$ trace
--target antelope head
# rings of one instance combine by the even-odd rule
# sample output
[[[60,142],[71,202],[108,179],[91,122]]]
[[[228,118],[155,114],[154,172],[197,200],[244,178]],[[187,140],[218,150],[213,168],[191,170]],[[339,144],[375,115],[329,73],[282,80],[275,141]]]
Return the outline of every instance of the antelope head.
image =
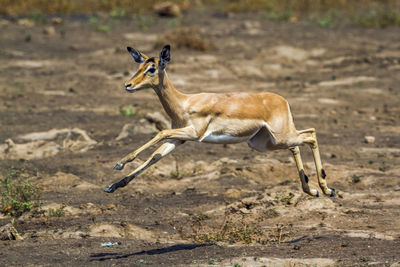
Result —
[[[160,88],[160,80],[162,80],[165,68],[170,60],[170,45],[165,45],[162,49],[160,53],[160,57],[149,57],[133,48],[127,47],[128,51],[135,61],[140,64],[138,70],[131,79],[125,82],[125,87],[126,91],[132,93],[142,89],[153,88]]]

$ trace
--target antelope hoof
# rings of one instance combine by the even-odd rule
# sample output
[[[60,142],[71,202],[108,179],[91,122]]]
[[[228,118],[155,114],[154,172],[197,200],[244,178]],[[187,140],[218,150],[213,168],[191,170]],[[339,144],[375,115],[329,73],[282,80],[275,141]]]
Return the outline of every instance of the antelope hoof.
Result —
[[[331,191],[329,195],[330,197],[334,197],[335,195],[335,189],[333,188],[330,189]]]
[[[118,163],[112,168],[115,170],[122,170],[124,168],[124,164],[120,163]]]
[[[109,193],[113,193],[116,189],[114,185],[114,184],[110,186],[105,188],[104,191],[104,192]]]
[[[310,189],[310,191],[304,191],[311,196],[318,198],[319,196],[319,191],[315,189]]]

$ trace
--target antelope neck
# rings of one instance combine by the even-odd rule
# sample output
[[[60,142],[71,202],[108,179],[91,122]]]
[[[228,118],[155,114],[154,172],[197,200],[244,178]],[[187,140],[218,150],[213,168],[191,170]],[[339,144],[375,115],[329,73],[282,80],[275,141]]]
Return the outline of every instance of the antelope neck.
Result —
[[[156,86],[155,90],[165,111],[170,117],[175,124],[178,125],[182,124],[184,120],[183,117],[183,110],[182,103],[187,97],[186,95],[178,91],[172,84],[167,75],[165,71],[163,71],[163,74],[159,75],[159,82],[163,86]]]

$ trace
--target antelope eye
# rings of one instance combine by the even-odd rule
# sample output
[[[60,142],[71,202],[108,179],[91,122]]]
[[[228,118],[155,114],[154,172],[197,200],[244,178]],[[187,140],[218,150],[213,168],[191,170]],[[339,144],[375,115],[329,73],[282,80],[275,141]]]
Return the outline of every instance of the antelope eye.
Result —
[[[148,71],[149,73],[154,74],[156,70],[155,68],[150,68]]]

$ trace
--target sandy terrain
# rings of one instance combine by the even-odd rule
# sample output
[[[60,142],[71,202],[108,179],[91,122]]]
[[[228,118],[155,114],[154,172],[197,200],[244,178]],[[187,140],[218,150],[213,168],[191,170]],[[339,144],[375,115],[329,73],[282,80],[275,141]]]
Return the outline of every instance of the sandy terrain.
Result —
[[[126,20],[114,21],[109,33],[96,31],[94,26],[79,18],[65,18],[64,23],[54,27],[55,33],[43,30],[49,25],[28,26],[11,24],[0,25],[0,168],[24,168],[43,192],[43,213],[29,212],[16,219],[14,225],[24,241],[0,241],[0,265],[81,265],[127,265],[205,266],[209,265],[242,266],[390,266],[400,261],[400,97],[400,36],[397,29],[366,29],[354,28],[326,29],[300,23],[272,23],[255,15],[238,15],[226,17],[192,13],[185,16],[182,24],[197,27],[216,48],[203,52],[187,49],[172,49],[172,60],[167,70],[174,85],[183,92],[276,92],[289,100],[297,129],[316,127],[328,184],[339,192],[336,197],[312,198],[302,192],[295,165],[289,151],[262,153],[250,150],[246,144],[222,145],[187,143],[114,194],[103,193],[103,188],[138,166],[151,152],[146,152],[120,172],[112,170],[117,161],[151,138],[158,130],[148,115],[163,109],[154,92],[149,90],[131,94],[126,93],[122,85],[138,68],[124,48],[129,45],[156,57],[160,51],[153,47],[159,36],[171,29],[163,18],[145,32],[134,22]],[[318,186],[310,149],[302,146],[302,154],[311,185]],[[119,108],[132,104],[136,109],[136,116],[122,116]],[[58,208],[65,206],[61,217],[47,215],[46,210]],[[0,226],[10,222],[10,217],[0,215]],[[374,142],[367,143],[364,136],[375,136]],[[101,247],[104,242],[119,243],[111,247]]]

